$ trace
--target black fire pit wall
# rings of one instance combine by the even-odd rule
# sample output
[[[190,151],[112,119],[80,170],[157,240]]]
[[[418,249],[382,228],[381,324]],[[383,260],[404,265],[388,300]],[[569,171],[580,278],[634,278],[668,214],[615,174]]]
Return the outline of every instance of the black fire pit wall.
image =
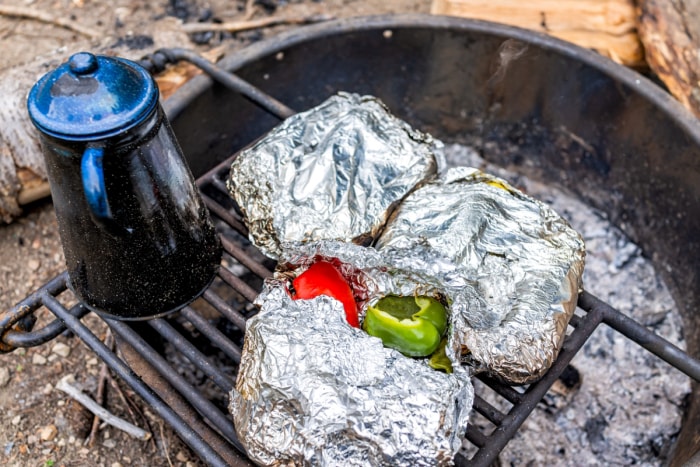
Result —
[[[604,212],[640,245],[667,282],[683,314],[689,354],[700,357],[700,315],[698,311],[700,283],[700,124],[664,91],[645,78],[590,52],[539,34],[488,23],[433,16],[396,16],[353,19],[306,27],[257,44],[224,60],[222,65],[294,109],[303,110],[318,104],[339,90],[378,95],[395,114],[444,141],[463,143],[479,148],[485,158],[539,179],[568,189]],[[191,82],[165,104],[172,114],[175,131],[196,173],[201,172],[246,145],[277,124],[278,120],[244,99],[202,77]],[[700,388],[696,385],[679,440],[675,461],[680,462],[700,449]]]

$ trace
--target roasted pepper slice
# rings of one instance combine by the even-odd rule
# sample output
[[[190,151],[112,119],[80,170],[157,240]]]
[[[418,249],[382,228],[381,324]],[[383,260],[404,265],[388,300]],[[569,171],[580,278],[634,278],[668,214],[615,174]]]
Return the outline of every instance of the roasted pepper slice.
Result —
[[[447,356],[446,352],[447,338],[443,337],[437,349],[430,357],[429,362],[429,366],[435,369],[444,371],[449,374],[453,372],[452,362],[450,360]]]
[[[351,326],[359,328],[359,321],[357,307],[351,288],[337,268],[327,261],[318,261],[313,264],[305,271],[294,279],[292,283],[294,289],[293,296],[294,299],[311,299],[321,295],[329,296],[338,300],[343,304],[347,321]]]
[[[424,357],[432,354],[439,346],[441,338],[447,327],[447,314],[445,308],[438,300],[425,296],[403,296],[389,295],[382,298],[373,306],[368,307],[362,328],[369,334],[380,338],[386,346],[397,350],[406,356],[417,357]]]

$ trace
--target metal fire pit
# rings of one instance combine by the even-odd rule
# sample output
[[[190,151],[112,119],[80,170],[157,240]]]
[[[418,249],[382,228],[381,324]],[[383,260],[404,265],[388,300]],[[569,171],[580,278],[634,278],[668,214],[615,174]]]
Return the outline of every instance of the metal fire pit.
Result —
[[[39,345],[69,328],[90,347],[165,420],[200,457],[212,465],[248,465],[224,402],[233,385],[241,352],[246,319],[256,311],[251,303],[274,266],[250,245],[243,222],[223,183],[233,154],[255,140],[295,110],[308,109],[339,90],[377,95],[401,118],[447,142],[463,143],[478,148],[484,158],[552,184],[563,186],[606,214],[638,244],[661,272],[683,314],[687,354],[584,291],[559,358],[542,380],[526,387],[509,387],[484,377],[485,387],[513,405],[506,413],[485,402],[485,394],[477,395],[474,409],[493,425],[487,429],[469,426],[465,439],[479,449],[471,460],[458,455],[456,465],[490,465],[601,322],[642,346],[696,380],[673,462],[680,465],[700,449],[700,361],[691,357],[700,355],[700,223],[700,124],[652,82],[595,54],[542,35],[488,23],[438,17],[398,16],[351,19],[303,28],[254,45],[223,60],[222,68],[236,72],[237,78],[184,51],[164,51],[143,62],[153,68],[185,58],[201,66],[217,81],[203,75],[191,81],[164,104],[179,140],[199,180],[199,186],[217,224],[225,251],[220,275],[199,301],[170,317],[137,324],[108,321],[118,341],[121,357],[111,352],[80,320],[88,311],[80,305],[68,309],[62,305],[67,275],[61,274],[0,317],[0,350]],[[205,394],[180,375],[166,357],[166,347],[204,374],[212,389]],[[43,305],[59,319],[32,333],[33,313]]]

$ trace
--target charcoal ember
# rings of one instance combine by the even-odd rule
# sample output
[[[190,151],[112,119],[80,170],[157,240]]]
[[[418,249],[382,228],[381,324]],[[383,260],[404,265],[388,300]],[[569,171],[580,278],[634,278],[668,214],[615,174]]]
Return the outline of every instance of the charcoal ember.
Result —
[[[580,373],[575,367],[568,365],[543,398],[541,402],[549,413],[556,413],[570,406],[571,402],[581,387],[582,382]]]

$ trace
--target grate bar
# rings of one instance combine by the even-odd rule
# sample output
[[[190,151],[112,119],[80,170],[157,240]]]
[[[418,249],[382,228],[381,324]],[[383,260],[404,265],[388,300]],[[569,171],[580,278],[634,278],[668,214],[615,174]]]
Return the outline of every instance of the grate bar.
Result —
[[[246,318],[220,297],[209,290],[204,293],[203,297],[223,315],[237,327],[241,330],[245,330],[246,326]]]
[[[478,448],[482,448],[487,445],[488,441],[488,437],[481,432],[478,428],[470,424],[469,424],[467,428],[465,438],[473,444]],[[462,455],[458,455],[456,459],[456,464],[460,466],[460,460],[462,463],[461,465],[467,465],[466,462],[468,462]]]
[[[228,189],[223,181],[223,180],[218,177],[213,177],[211,181],[213,186],[218,189],[221,193],[228,194]]]
[[[466,464],[463,458],[458,458],[458,465],[464,466],[469,465],[487,467],[497,460],[498,455],[533,410],[588,338],[602,321],[603,315],[599,309],[592,309],[582,319],[579,325],[564,342],[559,355],[557,359],[542,379],[530,385],[519,403],[513,406],[509,412],[503,419],[501,425],[496,428],[492,434],[488,436],[488,441]]]
[[[522,403],[523,399],[523,394],[512,387],[505,385],[483,373],[476,376],[498,394],[503,397],[511,403],[516,404]]]
[[[500,426],[503,422],[505,415],[482,398],[477,395],[474,396],[473,408],[479,413],[488,419],[492,423],[497,426]]]
[[[148,322],[158,333],[171,343],[181,352],[199,369],[212,379],[214,383],[227,393],[233,389],[233,380],[218,369],[209,359],[184,337],[173,328],[168,322],[163,319],[155,319]]]
[[[272,276],[272,272],[261,264],[255,261],[240,248],[236,243],[225,237],[221,238],[222,245],[225,251],[260,278],[264,279]]]
[[[204,202],[212,213],[219,217],[223,221],[232,227],[243,235],[247,237],[248,233],[247,229],[241,220],[235,215],[212,199],[204,193],[201,193]]]
[[[584,308],[599,310],[602,314],[604,323],[635,342],[644,348],[700,383],[700,361],[691,357],[676,346],[649,330],[639,323],[625,315],[591,294],[583,292],[580,298],[580,302]]]
[[[40,296],[42,303],[53,313],[66,324],[69,329],[74,333],[109,366],[111,370],[131,386],[151,407],[157,413],[175,430],[184,442],[203,459],[207,459],[210,464],[223,467],[227,465],[223,458],[211,449],[209,445],[203,438],[193,431],[185,421],[156,395],[149,388],[126,364],[113,353],[76,317],[70,314],[56,298],[50,295],[46,290]]]
[[[296,113],[288,107],[249,83],[233,74],[228,72],[213,64],[193,51],[179,48],[169,48],[157,51],[156,54],[163,54],[173,63],[182,60],[187,61],[198,67],[210,75],[213,79],[235,92],[239,93],[264,109],[281,119],[286,118]]]
[[[220,331],[210,324],[209,321],[204,318],[189,306],[181,310],[181,314],[201,332],[209,338],[213,344],[214,344],[230,358],[237,363],[240,363],[241,357],[241,350],[229,339]]]
[[[232,423],[228,416],[224,415],[212,402],[205,398],[201,397],[201,393],[191,385],[157,352],[135,331],[124,322],[110,321],[110,328],[121,338],[136,350],[139,354],[147,357],[148,363],[190,403],[205,419],[210,421],[214,427],[218,429],[224,437],[228,439],[241,453],[245,452],[237,437]]]
[[[258,292],[225,267],[221,267],[218,274],[220,278],[224,280],[228,284],[241,294],[245,299],[252,303],[254,302],[258,294]]]
[[[3,339],[4,343],[14,348],[27,347],[32,347],[44,344],[50,341],[62,333],[66,330],[66,326],[61,320],[55,319],[44,327],[34,332],[8,331]],[[67,311],[72,315],[79,319],[88,314],[90,310],[81,304],[77,304]]]

